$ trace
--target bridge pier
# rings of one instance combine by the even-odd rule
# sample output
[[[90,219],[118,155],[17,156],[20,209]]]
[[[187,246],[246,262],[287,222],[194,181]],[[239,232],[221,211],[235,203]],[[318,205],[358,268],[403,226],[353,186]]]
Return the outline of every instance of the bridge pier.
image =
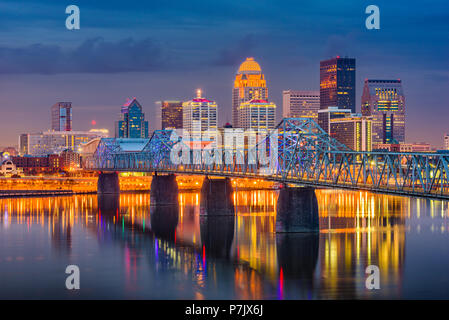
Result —
[[[318,202],[313,188],[307,187],[285,187],[280,190],[279,197],[277,203],[276,228],[276,233],[319,232]]]
[[[116,194],[120,193],[119,179],[118,174],[117,172],[100,172],[97,183],[97,193],[100,194]]]
[[[170,239],[174,238],[175,233],[177,226],[179,217],[178,188],[175,174],[163,175],[159,175],[155,174],[152,179],[150,194],[150,217],[151,229],[156,236]]]
[[[205,177],[201,190],[200,211],[201,215],[214,216],[233,216],[235,215],[233,199],[232,196],[233,192],[233,188],[231,182],[229,178],[222,178],[210,179],[209,177]]]

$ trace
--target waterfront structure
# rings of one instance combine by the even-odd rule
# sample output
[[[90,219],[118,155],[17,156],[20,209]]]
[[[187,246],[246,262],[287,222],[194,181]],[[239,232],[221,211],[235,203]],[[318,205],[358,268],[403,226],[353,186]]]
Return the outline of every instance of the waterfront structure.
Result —
[[[330,120],[330,136],[334,138],[345,145],[349,148],[355,151],[372,151],[372,143],[371,138],[372,122],[370,118],[361,116],[360,114],[354,114],[349,117],[333,118],[335,119]]]
[[[449,150],[449,133],[445,135],[444,138],[444,144],[445,150]]]
[[[217,131],[217,124],[218,120],[217,111],[217,106],[216,102],[202,97],[202,92],[199,88],[197,91],[197,97],[182,104],[183,114],[183,128],[189,132],[191,136],[201,137],[202,132],[207,131]]]
[[[373,135],[372,139],[374,144],[383,143],[405,143],[405,98],[401,80],[376,80],[366,79],[364,85],[361,103],[362,115],[373,117]]]
[[[356,78],[356,63],[354,58],[342,58],[338,56],[334,58],[320,62],[320,109],[326,109],[330,106],[336,106],[342,109],[349,109],[352,113],[356,113],[356,105],[355,90],[356,86],[355,82]]]
[[[68,149],[77,152],[80,145],[96,138],[104,138],[108,136],[100,132],[70,131],[46,131],[46,132],[31,134],[24,134],[20,135],[19,140],[20,146],[19,144],[20,155],[44,156],[50,154],[58,154],[64,150]]]
[[[241,103],[249,101],[255,98],[256,91],[260,99],[264,100],[268,100],[268,90],[264,74],[262,72],[260,65],[252,57],[248,57],[240,66],[235,77],[234,85],[232,95],[232,124],[235,129],[241,126],[240,122],[239,107]]]
[[[273,102],[269,102],[266,100],[258,98],[258,93],[256,93],[255,98],[249,101],[241,103],[239,107],[240,127],[244,129],[256,131],[266,131],[274,128],[276,124],[275,119],[276,110],[276,106]]]
[[[33,175],[45,173],[55,173],[61,171],[61,160],[59,154],[50,154],[52,155],[38,156],[28,156],[30,155],[23,156],[11,157],[12,161],[18,169],[22,171],[23,173]]]
[[[8,159],[1,161],[0,170],[0,174],[4,176],[9,176],[18,174],[22,173],[22,170],[18,169],[17,168],[13,161],[9,159]]]
[[[316,119],[318,118],[318,111],[320,108],[320,91],[308,91],[288,90],[284,90],[283,93],[283,118],[296,117],[304,117]]]
[[[51,107],[51,131],[72,131],[72,106],[71,102],[58,102]]]
[[[142,111],[142,107],[135,97],[131,99],[128,99],[121,109],[121,120],[116,121],[115,132],[115,138],[148,138],[148,121],[145,121],[145,116]]]
[[[351,117],[351,110],[347,109],[341,109],[335,106],[331,106],[325,109],[319,110],[318,111],[318,125],[328,134],[330,134],[330,124],[332,119]]]
[[[167,129],[179,129],[183,128],[183,114],[182,101],[168,100],[158,101],[157,100],[156,105],[158,109],[158,113],[160,114],[161,128],[162,130]]]

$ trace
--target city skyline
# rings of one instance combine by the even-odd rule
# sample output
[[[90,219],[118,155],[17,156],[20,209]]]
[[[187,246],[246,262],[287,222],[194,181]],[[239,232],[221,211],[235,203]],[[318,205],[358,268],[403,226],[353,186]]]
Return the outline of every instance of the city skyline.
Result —
[[[155,113],[155,101],[167,99],[188,100],[193,89],[202,88],[219,106],[219,126],[231,121],[231,93],[236,69],[246,57],[254,57],[262,66],[270,91],[270,101],[281,107],[283,90],[319,90],[319,62],[339,55],[356,58],[357,63],[356,86],[356,111],[360,113],[363,79],[401,79],[407,99],[407,142],[425,141],[442,148],[444,134],[449,131],[447,123],[449,94],[445,89],[449,83],[446,33],[447,29],[443,13],[447,6],[445,2],[438,2],[425,13],[413,7],[407,8],[382,1],[378,3],[382,13],[382,26],[380,30],[369,31],[364,26],[364,6],[356,3],[312,4],[260,3],[251,7],[248,19],[247,5],[239,3],[214,3],[212,11],[195,1],[187,5],[180,3],[178,10],[162,5],[146,4],[131,6],[114,3],[115,8],[124,9],[120,17],[104,3],[79,2],[81,13],[81,30],[71,32],[64,28],[64,7],[43,1],[43,9],[46,13],[43,19],[42,10],[24,12],[16,22],[12,16],[21,8],[13,2],[5,1],[3,23],[9,27],[3,34],[0,50],[0,93],[5,114],[0,123],[3,129],[1,145],[17,145],[17,136],[23,132],[36,132],[50,127],[48,120],[48,107],[59,101],[73,101],[73,130],[87,130],[92,128],[92,120],[96,120],[97,128],[107,128],[113,133],[113,124],[118,115],[117,109],[121,101],[130,96],[137,96],[143,107],[143,112],[151,116]],[[157,119],[149,116],[150,130],[156,127]],[[178,41],[180,37],[191,39],[194,33],[198,41]],[[133,50],[137,58],[131,61],[129,52]],[[282,107],[277,109],[277,122],[281,117]],[[313,20],[321,16],[319,29]],[[202,13],[207,11],[209,15],[207,20],[202,19]],[[291,13],[285,10],[286,5],[293,5]],[[145,15],[158,18],[146,22]],[[267,19],[269,12],[284,14],[279,16],[272,15]],[[98,57],[104,55],[104,63],[98,63]],[[136,16],[135,22],[129,22],[129,16]],[[210,38],[217,32],[225,36]],[[37,31],[35,21],[42,19]],[[273,34],[273,24],[280,28]],[[226,22],[226,27],[220,27],[220,22]],[[175,18],[165,21],[172,13]]]

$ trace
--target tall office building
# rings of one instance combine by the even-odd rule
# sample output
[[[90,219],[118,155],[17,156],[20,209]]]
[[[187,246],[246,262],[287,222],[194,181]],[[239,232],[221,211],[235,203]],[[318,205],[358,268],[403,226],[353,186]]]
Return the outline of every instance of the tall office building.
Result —
[[[240,66],[235,77],[232,100],[232,124],[234,128],[240,127],[239,107],[241,103],[254,99],[257,90],[260,99],[264,100],[268,100],[268,91],[264,74],[263,75],[260,65],[252,57],[248,57]]]
[[[365,82],[361,101],[362,115],[373,117],[373,144],[384,143],[405,143],[405,97],[403,91],[401,80],[372,80],[366,79]]]
[[[217,106],[216,102],[207,99],[202,97],[202,93],[199,88],[197,91],[197,97],[189,101],[183,103],[182,107],[183,111],[183,129],[185,129],[189,132],[191,136],[198,135],[205,131],[217,131],[217,123],[218,119],[217,114]]]
[[[316,120],[318,116],[318,111],[320,108],[320,95],[319,91],[305,91],[287,90],[283,92],[283,118],[294,117],[301,117],[312,118]]]
[[[335,118],[330,121],[330,128],[331,136],[354,151],[372,151],[372,142],[371,138],[372,130],[372,120],[368,117],[364,117],[359,114],[354,114],[349,117]]]
[[[328,107],[327,109],[319,110],[318,111],[318,124],[326,133],[331,134],[331,128],[330,126],[331,120],[341,118],[347,118],[351,116],[351,110],[347,109],[340,109],[337,107]]]
[[[183,116],[182,101],[159,101],[155,103],[159,109],[161,125],[161,129],[178,129],[183,128]]]
[[[276,106],[275,104],[264,99],[260,99],[257,92],[256,93],[255,98],[249,101],[241,103],[239,108],[240,120],[240,127],[246,129],[250,129],[255,131],[264,130],[269,130],[274,128],[276,124],[275,122]]]
[[[116,121],[115,132],[115,138],[148,138],[148,121],[145,121],[145,116],[142,111],[142,107],[138,101],[134,98],[132,99],[128,99],[126,103],[121,107],[121,112],[122,120]]]
[[[350,109],[352,113],[356,113],[355,82],[356,64],[354,58],[342,58],[338,56],[334,58],[320,62],[320,109],[325,109],[330,106],[336,106],[342,109]]]
[[[444,138],[444,146],[446,150],[449,150],[449,133],[445,135]]]
[[[58,102],[51,107],[51,123],[53,131],[72,131],[72,109],[71,102]]]

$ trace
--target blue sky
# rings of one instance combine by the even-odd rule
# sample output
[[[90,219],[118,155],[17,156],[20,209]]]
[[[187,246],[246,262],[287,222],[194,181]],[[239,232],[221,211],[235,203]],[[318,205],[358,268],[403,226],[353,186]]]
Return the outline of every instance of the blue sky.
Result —
[[[97,126],[111,129],[127,97],[137,97],[143,106],[151,126],[155,126],[155,101],[162,99],[191,99],[196,88],[201,87],[207,97],[216,100],[219,106],[219,123],[230,121],[231,92],[235,71],[246,56],[253,56],[260,63],[268,81],[270,99],[277,104],[280,117],[282,106],[282,89],[319,89],[319,60],[338,55],[355,57],[357,62],[357,95],[358,111],[364,78],[401,78],[406,96],[407,120],[406,138],[409,142],[424,141],[441,146],[443,132],[449,132],[449,2],[440,0],[424,2],[396,1],[264,1],[70,1],[8,1],[0,0],[0,96],[3,117],[0,117],[1,135],[0,145],[16,144],[18,133],[40,131],[50,127],[50,106],[57,101],[73,101],[74,129],[83,130],[92,128],[91,121],[96,120]],[[81,29],[68,31],[65,27],[65,7],[71,4],[79,5],[81,13]],[[365,29],[365,8],[370,4],[378,5],[381,15],[381,30]]]

